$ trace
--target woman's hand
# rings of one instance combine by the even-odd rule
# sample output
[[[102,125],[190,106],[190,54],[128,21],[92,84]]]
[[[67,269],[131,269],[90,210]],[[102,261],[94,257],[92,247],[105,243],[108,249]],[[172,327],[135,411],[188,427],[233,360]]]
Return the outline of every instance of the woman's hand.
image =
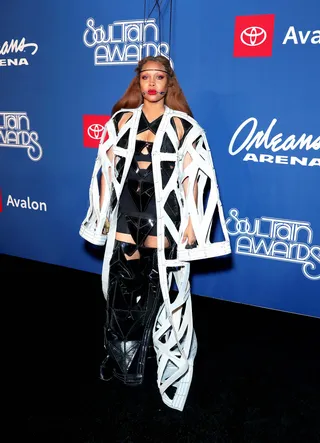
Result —
[[[184,244],[186,240],[187,241],[187,245],[186,248],[195,247],[196,245],[196,238],[192,225],[191,221],[189,220],[188,224],[185,230],[183,236],[182,241]]]

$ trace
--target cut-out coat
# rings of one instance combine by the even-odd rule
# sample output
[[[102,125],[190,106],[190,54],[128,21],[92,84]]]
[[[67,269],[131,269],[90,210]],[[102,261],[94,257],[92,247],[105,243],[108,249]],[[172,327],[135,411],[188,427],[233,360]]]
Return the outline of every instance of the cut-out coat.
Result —
[[[165,111],[155,137],[152,152],[152,167],[154,182],[157,219],[157,248],[159,275],[163,301],[156,318],[153,329],[153,343],[158,363],[157,382],[164,403],[173,408],[182,411],[186,401],[192,378],[194,360],[197,348],[197,342],[193,324],[190,286],[189,281],[190,261],[228,255],[231,250],[214,167],[209,146],[204,131],[195,120],[184,112],[172,110],[165,105]],[[94,167],[89,192],[89,208],[80,228],[80,235],[89,242],[96,245],[106,245],[102,271],[102,286],[104,297],[108,297],[109,266],[114,246],[120,195],[135,151],[136,138],[143,105],[133,109],[123,109],[114,114],[105,126]],[[181,221],[178,229],[164,208],[171,192],[175,192]],[[189,220],[191,220],[196,238],[196,246],[190,250],[182,239]],[[167,259],[165,253],[165,238],[169,235],[177,245],[175,258]],[[161,170],[162,162],[169,162],[174,165],[169,181],[163,187]],[[212,228],[214,217],[218,217],[224,238],[220,241],[212,241]],[[121,112],[128,112],[133,114],[118,133],[114,119]],[[185,130],[182,140],[179,140],[173,118],[179,118]],[[100,174],[104,174],[106,185],[104,199],[100,203]],[[125,158],[124,167],[119,175],[115,165],[121,158]],[[118,143],[124,135],[129,136],[126,148],[120,147]],[[173,299],[170,294],[174,278],[178,294]],[[172,386],[176,389],[172,399],[165,391]],[[105,222],[107,218],[110,223],[109,233],[105,233]],[[164,139],[166,145],[171,147],[170,152],[163,152]],[[106,154],[109,149],[113,149],[113,160]],[[183,185],[184,179],[188,181],[187,187]],[[184,161],[188,154],[189,162]],[[193,191],[196,182],[197,192]]]

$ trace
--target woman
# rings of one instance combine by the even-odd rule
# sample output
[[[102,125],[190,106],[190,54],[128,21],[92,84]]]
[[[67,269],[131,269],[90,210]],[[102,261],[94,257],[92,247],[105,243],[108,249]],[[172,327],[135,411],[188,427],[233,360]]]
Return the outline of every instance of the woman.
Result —
[[[174,409],[183,410],[191,382],[197,343],[192,321],[192,312],[189,279],[190,261],[223,255],[230,253],[230,245],[209,147],[203,130],[194,119],[168,59],[162,56],[144,58],[138,63],[135,76],[124,95],[113,107],[111,119],[107,122],[100,144],[89,191],[90,207],[80,229],[80,236],[96,245],[106,245],[102,273],[102,287],[107,303],[107,315],[105,329],[105,341],[106,357],[101,366],[101,378],[107,380],[114,376],[126,384],[137,385],[143,381],[146,358],[150,348],[151,334],[158,365],[158,385],[163,401]],[[224,236],[224,241],[211,243],[211,232],[213,216],[217,210]],[[177,289],[174,293],[170,290],[174,282]]]

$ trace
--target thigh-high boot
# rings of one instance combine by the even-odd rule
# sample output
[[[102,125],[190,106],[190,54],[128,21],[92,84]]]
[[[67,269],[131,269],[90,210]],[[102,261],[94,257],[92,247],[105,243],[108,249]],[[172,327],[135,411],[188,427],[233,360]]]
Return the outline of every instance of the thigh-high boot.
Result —
[[[153,323],[160,303],[161,295],[159,283],[157,264],[157,250],[149,248],[139,248],[140,258],[128,260],[125,255],[130,256],[136,250],[136,246],[124,242],[116,241],[113,255],[110,264],[110,271],[106,321],[104,330],[105,346],[107,355],[100,367],[100,374],[102,379],[106,380],[114,376],[126,384],[133,385],[139,385],[143,382],[147,349],[151,338]]]

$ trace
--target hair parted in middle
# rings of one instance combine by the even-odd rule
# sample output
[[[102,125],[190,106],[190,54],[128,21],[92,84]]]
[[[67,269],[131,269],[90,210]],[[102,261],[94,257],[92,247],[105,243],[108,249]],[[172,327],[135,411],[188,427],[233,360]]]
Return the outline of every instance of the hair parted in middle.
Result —
[[[184,112],[193,117],[193,115],[185,96],[180,86],[173,70],[167,57],[159,55],[160,56],[148,56],[139,61],[137,67],[135,68],[136,76],[131,81],[127,89],[123,95],[115,104],[112,109],[112,114],[121,109],[137,108],[143,103],[143,99],[140,88],[140,74],[145,64],[150,61],[160,63],[163,67],[168,76],[168,90],[164,98],[164,103],[171,109]]]

